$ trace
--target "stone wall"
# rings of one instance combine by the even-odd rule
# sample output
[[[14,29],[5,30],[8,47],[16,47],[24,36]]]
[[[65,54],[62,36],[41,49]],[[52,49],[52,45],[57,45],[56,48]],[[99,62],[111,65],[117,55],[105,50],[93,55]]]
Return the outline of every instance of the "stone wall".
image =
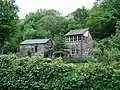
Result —
[[[27,56],[28,55],[28,51],[30,51],[32,56],[37,56],[44,57],[44,49],[45,49],[43,44],[34,44],[30,45],[21,45],[20,48],[20,52],[21,52],[23,56]],[[37,52],[35,52],[35,46],[37,46]]]
[[[69,42],[66,42],[67,47],[68,46],[69,49],[70,55],[72,55],[72,56],[87,56],[87,55],[90,55],[92,51],[92,38],[89,32],[89,34],[88,37],[84,38],[84,36],[81,36],[81,40],[78,41],[69,41]],[[72,49],[74,48],[76,51],[75,51],[76,53],[74,55],[72,54]],[[83,38],[84,38],[84,39]]]
[[[38,44],[24,45],[20,45],[20,51],[23,56],[28,56],[28,51],[32,52],[31,53],[31,56],[35,56],[44,57],[46,51],[48,54],[52,47],[52,43],[53,42],[49,41],[45,44]],[[35,50],[35,46],[37,46],[37,53]]]

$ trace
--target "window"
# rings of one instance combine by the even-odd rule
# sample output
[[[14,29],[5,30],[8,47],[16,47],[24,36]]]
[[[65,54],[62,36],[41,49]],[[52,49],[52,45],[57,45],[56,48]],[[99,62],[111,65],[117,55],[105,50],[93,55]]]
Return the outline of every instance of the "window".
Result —
[[[70,41],[73,41],[73,36],[70,36]]]
[[[35,52],[39,51],[38,50],[38,46],[35,46]]]
[[[72,50],[72,54],[75,54],[76,52],[74,48]]]
[[[77,41],[77,36],[74,36],[74,41]]]
[[[83,35],[83,40],[84,42],[85,38]]]
[[[87,41],[87,37],[83,37],[84,42],[86,43]]]
[[[69,37],[64,38],[67,39],[64,41],[69,42]]]
[[[32,52],[34,52],[34,48],[32,48]]]
[[[79,42],[81,40],[81,36],[79,34],[78,39]]]

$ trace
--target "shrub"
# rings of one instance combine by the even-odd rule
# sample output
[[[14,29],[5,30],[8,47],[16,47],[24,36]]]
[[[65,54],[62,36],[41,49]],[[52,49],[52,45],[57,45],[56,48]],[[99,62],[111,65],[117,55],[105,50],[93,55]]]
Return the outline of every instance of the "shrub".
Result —
[[[120,88],[120,77],[119,79],[120,71],[120,61],[105,62],[97,63],[92,62],[88,63],[90,65],[86,68],[82,67],[83,68],[77,68],[75,64],[65,64],[62,62],[61,61],[49,62],[40,58],[18,58],[14,56],[0,56],[0,90],[48,90],[46,89],[53,90],[67,90],[65,89],[72,90],[119,90]]]
[[[74,57],[70,59],[64,60],[65,62],[70,63],[87,63],[89,61],[94,61],[94,59],[90,56],[85,56],[87,57],[83,56],[85,57]]]

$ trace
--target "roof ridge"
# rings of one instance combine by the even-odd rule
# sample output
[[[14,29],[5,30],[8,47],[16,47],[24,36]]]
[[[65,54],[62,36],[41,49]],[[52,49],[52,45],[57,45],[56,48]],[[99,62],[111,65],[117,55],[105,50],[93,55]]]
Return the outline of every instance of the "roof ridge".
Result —
[[[29,39],[25,40],[19,44],[37,44],[42,43],[46,43],[51,39]]]
[[[42,39],[25,39],[28,40],[44,40]],[[49,39],[49,38],[48,37],[48,39]]]
[[[88,28],[83,28],[81,29],[70,30],[67,34],[66,32],[65,36],[73,35],[82,34],[83,34],[90,29]]]
[[[88,30],[90,28],[82,28],[80,29],[73,29],[76,30]],[[72,31],[72,30],[71,29],[71,31]]]

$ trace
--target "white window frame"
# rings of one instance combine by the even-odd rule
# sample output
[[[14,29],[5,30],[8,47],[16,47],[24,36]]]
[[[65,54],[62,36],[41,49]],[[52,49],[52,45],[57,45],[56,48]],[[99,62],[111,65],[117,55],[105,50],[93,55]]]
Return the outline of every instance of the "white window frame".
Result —
[[[77,36],[74,36],[74,41],[77,41]]]
[[[82,36],[78,35],[78,41],[81,41],[81,37]]]
[[[74,40],[72,35],[71,37],[70,35],[70,42],[72,42]]]

